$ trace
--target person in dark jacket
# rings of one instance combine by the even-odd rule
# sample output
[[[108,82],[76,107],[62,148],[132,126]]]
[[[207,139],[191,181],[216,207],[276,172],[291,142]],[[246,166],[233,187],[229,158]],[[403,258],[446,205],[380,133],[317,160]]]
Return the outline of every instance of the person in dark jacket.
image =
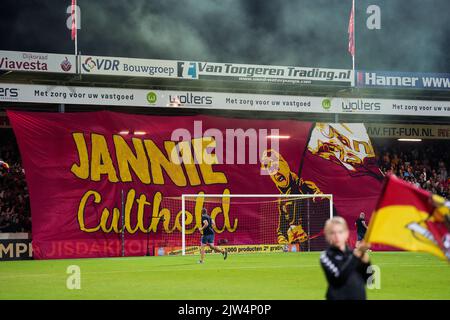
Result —
[[[364,239],[368,227],[365,220],[365,213],[363,212],[361,212],[359,218],[356,220],[355,225],[357,229],[357,240],[355,246],[355,247],[359,247],[359,243]]]
[[[362,240],[357,249],[352,250],[347,244],[349,236],[349,231],[346,221],[341,217],[334,217],[326,222],[324,230],[327,241],[330,243],[330,247],[320,255],[320,262],[325,274],[328,284],[328,289],[326,295],[327,300],[366,300],[366,294],[365,288],[367,279],[372,275],[368,271],[370,264],[369,257],[367,253],[369,246]]]

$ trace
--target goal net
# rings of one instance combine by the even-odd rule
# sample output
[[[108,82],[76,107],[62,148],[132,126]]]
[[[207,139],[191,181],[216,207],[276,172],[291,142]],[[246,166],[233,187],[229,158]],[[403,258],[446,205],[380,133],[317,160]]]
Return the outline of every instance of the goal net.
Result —
[[[214,228],[215,234],[214,244],[226,248],[231,253],[306,251],[314,251],[323,250],[326,246],[323,229],[326,220],[333,216],[333,197],[329,194],[302,195],[270,194],[248,195],[244,194],[182,194],[181,213],[181,248],[179,253],[184,255],[198,252],[202,235],[198,229],[201,225],[201,210],[205,207],[215,224]]]

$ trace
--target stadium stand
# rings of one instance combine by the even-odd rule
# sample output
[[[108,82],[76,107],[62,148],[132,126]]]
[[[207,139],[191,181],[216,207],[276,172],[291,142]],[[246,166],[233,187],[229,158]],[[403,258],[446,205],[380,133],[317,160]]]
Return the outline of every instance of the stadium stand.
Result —
[[[28,191],[25,179],[25,174],[21,165],[20,156],[12,130],[2,129],[0,136],[0,160],[9,164],[9,169],[4,168],[0,169],[0,232],[6,233],[23,232],[31,232],[31,219],[29,198]]]
[[[448,147],[448,143],[434,140],[422,142],[414,145],[397,142],[387,141],[374,141],[379,166],[384,174],[391,173],[417,186],[444,197],[448,198],[450,191],[450,178],[448,174],[449,168],[445,166],[450,163],[450,152]]]

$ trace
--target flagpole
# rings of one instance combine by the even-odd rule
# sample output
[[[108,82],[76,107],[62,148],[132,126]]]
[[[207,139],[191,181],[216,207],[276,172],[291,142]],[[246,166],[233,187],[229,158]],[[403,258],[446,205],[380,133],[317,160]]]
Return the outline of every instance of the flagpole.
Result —
[[[78,30],[76,30],[75,33],[75,40],[74,38],[75,46],[75,56],[77,56],[78,52]],[[75,24],[75,28],[77,28],[77,24],[78,22],[76,18],[77,16],[77,5],[75,5],[74,10],[74,15],[73,19],[75,18],[76,23]]]
[[[355,73],[355,65],[356,47],[356,38],[355,29],[356,31],[355,24],[356,19],[355,12],[355,0],[353,0],[352,8],[353,12],[353,39],[354,53],[352,56],[352,63],[353,73]]]
[[[75,38],[75,56],[77,56],[78,52],[78,47],[77,43],[78,37],[76,33]]]

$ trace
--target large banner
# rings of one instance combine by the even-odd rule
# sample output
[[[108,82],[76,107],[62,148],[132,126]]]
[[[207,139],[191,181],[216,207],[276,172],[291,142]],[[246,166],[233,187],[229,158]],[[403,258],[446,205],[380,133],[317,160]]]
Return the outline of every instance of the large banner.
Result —
[[[335,124],[319,124],[288,120],[256,120],[200,116],[149,116],[104,112],[78,113],[71,114],[14,112],[7,111],[18,141],[30,194],[32,217],[33,256],[38,259],[55,258],[121,256],[121,240],[124,238],[126,255],[145,255],[152,247],[181,247],[181,194],[306,194],[321,193],[334,194],[334,212],[347,218],[352,230],[354,221],[363,210],[369,217],[381,188],[379,173],[373,163],[373,149],[362,124],[341,125]],[[300,243],[309,237],[315,236],[323,242],[322,225],[307,230],[301,217],[302,208],[295,209],[292,203],[236,201],[225,197],[206,200],[202,198],[191,199],[186,208],[186,240],[188,246],[198,246],[201,208],[207,207],[216,223],[217,242],[229,245],[290,244]],[[321,203],[320,199],[307,205],[312,209]],[[329,216],[329,208],[324,207],[322,213]]]
[[[282,66],[258,65],[226,63],[200,62],[185,61],[183,62],[178,62],[178,73],[179,77],[191,79],[210,80],[244,81],[263,82],[278,84],[311,85],[320,85],[353,86],[353,70],[304,67]]]
[[[88,75],[97,75],[160,78],[170,78],[202,80],[252,81],[261,82],[267,82],[279,84],[312,85],[333,85],[348,86],[353,85],[354,79],[354,75],[352,70],[286,66],[255,65],[245,64],[224,63],[146,59],[93,56],[83,55],[81,58],[81,73]]]
[[[210,109],[257,111],[319,113],[358,114],[398,115],[413,116],[427,116],[450,117],[450,101],[406,100],[355,98],[298,96],[284,95],[273,95],[242,93],[155,90],[108,88],[100,87],[79,87],[32,85],[0,83],[0,101],[36,103],[97,105],[120,106],[179,108]]]
[[[435,125],[413,124],[391,124],[369,123],[365,124],[367,131],[368,135],[372,138],[385,138],[408,139],[446,139],[444,140],[450,139],[450,125]]]
[[[409,88],[422,89],[445,90],[450,90],[450,74],[446,73],[422,73],[400,72],[374,71],[356,71],[356,86],[361,87],[395,88]]]
[[[129,58],[108,57],[94,56],[81,56],[81,73],[91,75],[105,75],[118,76],[141,77],[168,78],[178,78],[177,66],[177,62],[168,60],[137,59]]]
[[[279,84],[310,85],[354,86],[354,70],[342,69],[334,69],[311,67],[261,65],[226,63],[148,59],[84,55],[79,56],[58,54],[9,51],[0,51],[0,70],[64,73],[77,73],[75,60],[79,59],[79,73],[86,75],[96,75],[130,77],[163,78],[199,80],[240,81],[265,82]]]
[[[18,52],[14,51],[0,51],[0,70],[13,71],[41,72],[54,73],[65,73],[72,74],[76,73],[76,56],[72,55],[55,54],[45,53]]]

